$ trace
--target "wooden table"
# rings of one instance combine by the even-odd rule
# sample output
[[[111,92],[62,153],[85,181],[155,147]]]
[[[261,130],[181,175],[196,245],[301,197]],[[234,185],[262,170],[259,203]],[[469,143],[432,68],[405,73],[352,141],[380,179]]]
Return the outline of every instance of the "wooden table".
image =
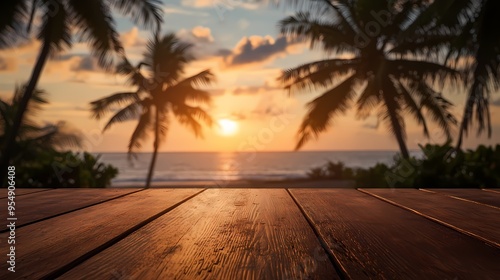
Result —
[[[10,251],[7,242],[11,231],[4,226],[0,233],[1,248],[0,279],[267,279],[500,279],[500,190],[459,189],[272,189],[193,188],[171,189],[128,189],[57,189],[17,190],[16,202],[15,257],[15,273],[8,271],[7,256]],[[0,195],[1,220],[7,224],[7,194],[5,188]]]

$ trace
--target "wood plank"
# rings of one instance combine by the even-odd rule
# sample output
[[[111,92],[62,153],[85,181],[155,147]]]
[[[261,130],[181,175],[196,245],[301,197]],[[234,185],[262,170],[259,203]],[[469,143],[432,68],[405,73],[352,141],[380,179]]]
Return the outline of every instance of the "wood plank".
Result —
[[[128,279],[339,279],[337,275],[313,231],[285,189],[209,189],[196,197],[130,235],[121,241],[61,276],[60,279],[114,279],[122,277]]]
[[[375,198],[355,190],[345,189],[290,189],[290,191],[310,218],[348,275],[352,279],[497,279],[500,274],[500,251],[479,241]]]
[[[56,271],[77,262],[79,258],[87,254],[91,254],[94,249],[107,244],[134,227],[178,203],[200,192],[203,189],[151,189],[132,194],[110,201],[50,219],[18,229],[16,233],[16,274],[7,271],[7,264],[4,260],[0,265],[0,279],[12,279],[16,278],[39,279]],[[8,236],[8,232],[0,235],[2,245]],[[2,257],[8,253],[2,251]],[[7,246],[1,246],[4,251]],[[101,190],[93,190],[97,193]]]
[[[482,204],[488,207],[494,207],[500,210],[500,195],[496,193],[490,192],[486,192],[480,189],[422,189],[425,191],[429,191],[438,193],[449,196],[454,198],[472,202],[473,203],[477,203]]]
[[[28,194],[30,194],[45,191],[52,190],[54,189],[42,188],[17,188],[16,187],[15,192],[16,197]],[[8,193],[8,189],[6,188],[2,188],[0,196],[0,198],[6,198]]]
[[[465,234],[471,235],[500,249],[500,216],[498,211],[499,210],[455,199],[445,196],[413,189],[363,189],[362,191],[382,198],[418,213],[444,225],[451,227]]]
[[[29,224],[64,213],[99,203],[137,191],[142,189],[120,188],[92,189],[86,189],[79,188],[75,189],[56,189],[51,191],[41,192],[30,195],[21,196],[15,198],[15,214],[18,220],[16,224],[18,228],[25,225]],[[0,220],[6,220],[7,216],[7,211],[0,211]],[[0,199],[0,205],[7,205],[6,199]],[[0,233],[8,231],[6,229],[1,229]]]

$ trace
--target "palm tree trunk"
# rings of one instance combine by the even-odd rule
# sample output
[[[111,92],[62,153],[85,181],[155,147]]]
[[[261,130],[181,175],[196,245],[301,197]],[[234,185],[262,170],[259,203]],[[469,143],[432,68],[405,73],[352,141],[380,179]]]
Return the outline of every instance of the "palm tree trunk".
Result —
[[[397,114],[393,107],[390,105],[394,103],[386,94],[382,94],[383,98],[384,98],[387,110],[388,110],[390,121],[394,129],[394,134],[398,143],[402,157],[405,159],[409,159],[410,158],[409,153],[404,137],[403,138],[404,131],[403,127],[402,127],[397,118]]]
[[[475,81],[471,87],[464,109],[464,114],[463,112],[462,120],[460,125],[458,138],[456,146],[456,150],[460,150],[463,142],[464,135],[466,132],[468,128],[468,123],[471,121],[473,112],[473,108],[475,101],[473,95],[474,90],[478,90],[476,88],[480,86],[478,81],[479,77],[478,78],[476,72],[475,74]]]
[[[460,150],[463,142],[463,138],[465,131],[465,121],[466,123],[465,117],[462,121],[460,126],[458,138],[456,146],[456,150]]]
[[[400,150],[401,154],[404,159],[408,159],[410,158],[408,149],[402,135],[398,133],[397,132],[396,137]]]
[[[35,89],[39,79],[50,53],[50,43],[44,42],[31,76],[30,80],[26,88],[23,96],[21,100],[13,122],[12,128],[6,137],[6,141],[5,142],[1,160],[0,161],[0,183],[3,183],[6,177],[7,173],[7,169],[10,163],[11,158],[15,143],[16,138],[19,132],[23,118],[29,102]]]
[[[155,117],[155,132],[154,149],[150,165],[146,183],[145,188],[149,188],[152,178],[157,157],[157,155],[159,144],[159,108],[156,108]]]

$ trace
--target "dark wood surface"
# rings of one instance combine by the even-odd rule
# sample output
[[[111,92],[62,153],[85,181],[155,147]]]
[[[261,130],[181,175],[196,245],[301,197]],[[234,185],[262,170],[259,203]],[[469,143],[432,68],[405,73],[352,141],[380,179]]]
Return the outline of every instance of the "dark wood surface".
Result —
[[[496,279],[500,272],[500,251],[484,244],[480,241],[445,227],[375,198],[355,190],[337,189],[302,189],[300,190],[290,190],[318,229],[338,260],[352,279],[475,279]],[[462,252],[459,254],[450,254],[450,252]]]
[[[425,189],[425,190],[438,193],[452,197],[458,199],[475,203],[478,203],[495,207],[500,211],[500,193],[496,193],[492,192],[484,191],[480,189]]]
[[[322,247],[308,224],[286,191],[282,189],[257,190],[253,189],[210,189],[131,235],[112,247],[65,274],[61,279],[112,279],[110,274],[126,275],[134,279],[318,279],[338,279],[333,266],[325,256]]]
[[[430,217],[435,221],[467,234],[474,236],[500,249],[500,212],[496,209],[456,199],[438,194],[412,189],[364,189],[363,191],[367,193],[372,194],[409,209],[423,216]]]
[[[16,225],[24,225],[16,229],[16,274],[7,270],[8,238],[10,234],[4,229],[0,235],[0,279],[295,279],[497,279],[500,274],[500,210],[497,203],[500,195],[496,190],[453,190],[361,189],[237,189],[199,189],[183,188],[179,189],[58,189],[34,192],[16,196]],[[6,211],[2,210],[0,218],[6,221]],[[5,207],[8,199],[0,199]]]

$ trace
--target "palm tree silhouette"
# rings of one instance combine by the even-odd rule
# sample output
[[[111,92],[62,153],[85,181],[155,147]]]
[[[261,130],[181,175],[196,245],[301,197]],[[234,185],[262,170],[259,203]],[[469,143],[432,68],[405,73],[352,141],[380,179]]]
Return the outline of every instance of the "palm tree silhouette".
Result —
[[[415,20],[415,27],[428,34],[432,34],[437,38],[441,38],[442,44],[447,52],[447,59],[455,63],[462,62],[465,69],[469,74],[468,80],[469,86],[457,142],[457,148],[461,148],[463,137],[467,135],[470,127],[474,122],[474,116],[478,125],[477,130],[479,136],[485,129],[489,138],[492,133],[489,105],[490,92],[497,90],[500,86],[500,29],[494,26],[500,26],[500,18],[498,14],[500,7],[500,1],[492,0],[465,0],[461,1],[444,0],[432,2]]]
[[[318,45],[328,54],[338,54],[337,58],[330,58],[305,64],[292,69],[284,70],[279,78],[287,90],[295,91],[327,89],[324,93],[307,104],[309,110],[299,129],[296,149],[300,148],[309,140],[327,129],[335,116],[345,113],[354,101],[358,118],[364,119],[370,116],[371,110],[376,110],[378,119],[386,124],[396,139],[403,157],[409,157],[406,141],[404,114],[408,113],[422,126],[424,135],[430,137],[425,114],[431,117],[450,139],[452,128],[456,121],[449,111],[452,104],[432,87],[435,81],[446,81],[456,82],[460,74],[456,70],[433,61],[415,57],[411,51],[401,46],[408,38],[400,38],[414,10],[411,1],[402,6],[395,2],[379,1],[337,1],[331,2],[326,0],[312,3],[309,9],[313,12],[299,12],[295,15],[283,19],[279,24],[282,34],[293,40],[309,40],[312,48]],[[416,40],[426,39],[419,34],[406,34]],[[432,47],[432,41],[427,43]]]
[[[0,161],[0,170],[6,170],[11,158],[12,148],[20,128],[25,111],[32,96],[46,62],[50,55],[65,48],[70,47],[72,43],[72,34],[75,30],[80,38],[89,43],[93,55],[97,57],[100,65],[105,68],[111,66],[113,61],[112,57],[113,53],[123,53],[122,48],[112,15],[112,9],[117,10],[126,16],[130,17],[136,22],[149,27],[158,27],[161,22],[161,1],[155,0],[91,0],[87,1],[69,0],[7,0],[2,2],[2,8],[0,12],[0,47],[10,46],[19,42],[23,35],[31,36],[31,29],[35,20],[40,16],[40,23],[37,27],[37,37],[42,43],[41,49],[24,93],[19,103],[19,107],[13,122],[12,129],[5,139],[3,152]],[[0,183],[5,179],[5,172],[1,172]]]
[[[194,59],[189,53],[192,45],[182,42],[173,34],[168,34],[160,38],[157,34],[149,42],[142,61],[135,68],[126,58],[117,68],[117,72],[127,77],[131,86],[137,87],[136,91],[116,93],[107,97],[91,102],[93,117],[100,120],[105,114],[110,112],[117,106],[121,106],[120,110],[111,117],[102,131],[109,129],[112,125],[129,120],[139,119],[128,146],[129,155],[142,146],[142,142],[147,138],[149,132],[153,130],[154,136],[153,152],[145,187],[149,188],[153,174],[159,146],[165,139],[172,115],[182,124],[188,126],[194,133],[196,137],[202,137],[202,127],[199,121],[204,121],[207,125],[212,126],[212,119],[209,115],[200,105],[205,105],[211,102],[210,93],[196,88],[211,83],[216,79],[209,69],[187,78],[182,78],[186,65]]]

